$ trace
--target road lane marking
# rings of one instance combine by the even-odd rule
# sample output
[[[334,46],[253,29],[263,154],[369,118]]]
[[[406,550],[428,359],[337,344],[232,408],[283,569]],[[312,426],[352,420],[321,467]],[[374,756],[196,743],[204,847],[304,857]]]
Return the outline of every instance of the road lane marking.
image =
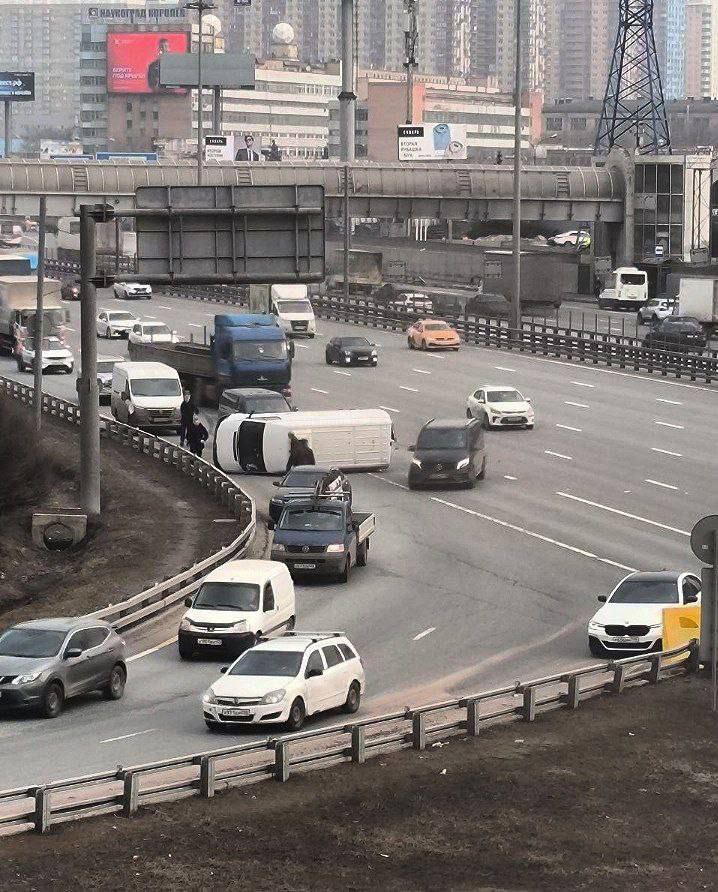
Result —
[[[304,344],[300,344],[295,342],[295,348],[302,349],[309,349],[309,346]]]
[[[149,315],[143,318],[145,318],[151,320],[155,320],[158,318],[155,316],[151,316]]]
[[[325,395],[328,395],[328,391],[313,387],[310,387],[311,391]]]
[[[379,405],[379,408],[391,413],[395,413],[400,414],[400,410],[392,407]]]
[[[548,450],[544,450],[545,454],[560,458],[566,460],[573,460],[571,456],[569,456]]]
[[[119,741],[154,732],[159,729],[150,728],[142,731],[135,732],[112,738],[101,740],[100,743],[102,744]]]
[[[516,370],[512,368],[500,366],[493,367],[497,370],[509,372],[516,372]]]
[[[656,447],[651,447],[651,450],[655,452],[675,457],[683,457],[682,454],[676,452],[663,449]]]
[[[583,371],[588,371],[617,376],[630,378],[637,381],[649,382],[655,384],[686,388],[705,392],[715,394],[715,390],[709,387],[681,382],[648,377],[639,374],[628,372],[622,372],[612,369],[593,367],[586,367]],[[524,356],[526,360],[558,365],[571,368],[576,370],[576,364],[562,360],[549,359],[536,356]]]
[[[504,479],[506,479],[512,481],[516,481],[518,478],[514,476],[508,475],[504,475]]]
[[[430,371],[417,368],[413,368],[412,371],[421,374],[427,375],[431,375],[432,374]]]
[[[584,387],[589,388],[594,388],[597,386],[596,385],[583,382],[573,381],[569,382],[576,386]]]
[[[644,482],[674,491],[678,491],[679,487],[673,485],[667,484],[663,482],[651,479],[645,479]]]
[[[590,407],[589,405],[571,401],[564,401],[564,404],[576,407],[589,409]]]
[[[637,572],[636,569],[597,555],[593,553],[568,544],[536,532],[482,513],[473,510],[437,497],[430,497],[430,500],[465,513],[490,522],[502,527],[525,535],[587,558],[599,561],[629,572]]]
[[[403,385],[400,385],[400,389],[411,392],[417,393],[420,391],[416,388],[415,388]]]
[[[333,373],[339,375],[350,377],[352,376],[351,373],[343,370],[333,370]]]
[[[556,427],[559,428],[564,429],[569,431],[578,432],[582,432],[582,429],[558,423],[557,422]]]
[[[579,497],[559,490],[556,494],[560,497],[564,498],[621,516],[634,520],[671,532],[688,537],[690,537],[690,532],[683,530],[637,515],[609,506]]]
[[[203,324],[195,323],[187,323],[189,327],[202,328],[206,327]]]
[[[414,641],[418,641],[432,633],[437,628],[433,627],[429,627],[412,638]]]
[[[370,472],[367,476],[368,476],[386,483],[395,487],[400,488],[404,490],[409,490],[409,487],[407,485],[396,482],[382,476]]]
[[[673,405],[677,405],[681,406],[684,404],[680,401],[673,400],[662,398],[656,398],[656,401],[659,402],[668,404]]]
[[[654,423],[659,426],[667,427],[673,429],[685,430],[684,426],[665,422],[657,420],[655,420]]]
[[[440,361],[445,361],[445,357],[434,353],[427,352],[426,354],[426,358],[429,358]]]
[[[72,327],[66,325],[65,327],[64,325],[64,330],[66,331],[75,333],[76,331],[76,329]],[[152,317],[147,317],[150,318],[154,318]]]
[[[163,305],[156,305],[158,308],[168,310],[172,310],[173,308],[169,306]]]
[[[158,651],[172,644],[176,643],[177,639],[176,635],[157,645],[143,651],[138,654],[131,656],[126,659],[126,662],[133,662]]]

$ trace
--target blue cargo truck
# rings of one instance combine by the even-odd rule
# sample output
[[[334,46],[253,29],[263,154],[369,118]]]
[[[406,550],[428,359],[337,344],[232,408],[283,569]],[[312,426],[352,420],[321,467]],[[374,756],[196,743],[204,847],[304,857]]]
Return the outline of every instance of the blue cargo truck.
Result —
[[[223,390],[238,387],[260,387],[280,392],[286,396],[291,396],[290,385],[293,347],[273,316],[262,314],[220,314],[214,316],[214,331],[209,344],[190,342],[151,344],[128,343],[128,352],[133,361],[160,361],[177,370],[183,385],[191,390],[196,404],[208,403],[216,405]]]

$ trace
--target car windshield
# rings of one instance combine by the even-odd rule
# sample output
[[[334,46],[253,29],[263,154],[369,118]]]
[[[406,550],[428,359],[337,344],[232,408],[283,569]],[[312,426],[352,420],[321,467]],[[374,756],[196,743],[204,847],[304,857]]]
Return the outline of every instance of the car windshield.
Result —
[[[127,312],[111,312],[107,314],[110,321],[134,321],[135,317],[131,313]]]
[[[676,581],[668,580],[651,580],[629,579],[624,581],[610,598],[610,604],[673,604],[678,603],[678,591]]]
[[[171,334],[170,330],[167,325],[161,324],[155,324],[151,325],[144,325],[144,333],[151,336],[155,336],[159,334]]]
[[[66,636],[66,632],[60,631],[35,628],[31,629],[11,628],[0,637],[0,656],[34,658],[51,657],[58,654]]]
[[[57,350],[62,349],[66,346],[57,338],[42,338],[42,348],[44,351],[53,350]],[[34,349],[34,342],[31,342],[30,349]]]
[[[318,470],[304,470],[300,471],[294,470],[290,471],[282,481],[282,486],[295,487],[305,487],[309,488],[314,487],[317,481],[323,478],[327,474],[325,470],[320,469]]]
[[[311,303],[307,300],[297,299],[299,300],[280,300],[275,302],[278,310],[281,313],[311,313],[312,311]]]
[[[343,338],[338,342],[338,346],[343,347],[367,347],[371,346],[366,338],[358,337],[352,338]]]
[[[463,428],[429,428],[420,433],[417,443],[417,449],[455,449],[466,448],[466,430]]]
[[[206,582],[201,585],[193,604],[193,609],[228,609],[240,611],[257,611],[259,607],[259,586],[255,584],[236,582]]]
[[[342,512],[319,509],[301,509],[291,508],[284,511],[280,523],[280,528],[286,530],[303,531],[307,530],[318,531],[341,531],[343,527]]]
[[[49,309],[43,312],[43,324],[46,331],[55,331],[63,326],[65,319],[65,310]],[[26,327],[31,335],[35,328],[35,311],[21,312],[21,317],[22,325]]]
[[[234,356],[235,360],[260,361],[267,361],[284,360],[287,356],[287,349],[285,341],[236,341],[233,346]]]
[[[496,391],[487,391],[487,401],[490,403],[517,402],[522,402],[524,398],[522,396],[517,390],[498,390]]]
[[[115,363],[115,360],[98,360],[97,365],[97,372],[100,374],[111,374],[113,371]]]
[[[443,331],[450,330],[450,326],[445,322],[436,322],[434,323],[428,323],[424,326],[425,330],[430,331]]]
[[[620,276],[621,284],[643,285],[646,281],[646,273],[622,273]]]
[[[131,391],[134,396],[145,397],[166,397],[181,396],[181,390],[179,380],[171,378],[153,378],[151,379],[135,379],[131,381]]]
[[[279,412],[281,413],[291,411],[285,399],[280,393],[275,396],[257,397],[246,398],[246,411],[256,413]]]
[[[232,676],[268,676],[293,677],[298,675],[302,663],[303,651],[282,651],[250,649],[244,653],[231,668],[228,674]]]

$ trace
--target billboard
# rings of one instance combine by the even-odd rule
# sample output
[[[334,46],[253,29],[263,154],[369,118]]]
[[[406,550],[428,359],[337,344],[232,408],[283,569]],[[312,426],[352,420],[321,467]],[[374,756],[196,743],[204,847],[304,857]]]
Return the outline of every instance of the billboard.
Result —
[[[35,98],[35,76],[34,72],[26,72],[0,71],[0,100],[5,101],[33,101]]]
[[[236,161],[264,161],[265,158],[262,152],[261,136],[255,136],[255,134],[247,132],[236,138],[236,143],[237,149],[234,159]]]
[[[160,85],[160,60],[163,55],[171,53],[186,53],[189,49],[189,32],[153,31],[151,32],[107,33],[107,93],[122,94],[144,94],[161,93],[183,94],[187,91],[183,88],[168,88]]]
[[[439,160],[467,160],[467,134],[465,125],[442,123],[398,126],[398,161]]]
[[[234,161],[235,155],[233,134],[209,134],[205,136],[205,160],[210,161]]]

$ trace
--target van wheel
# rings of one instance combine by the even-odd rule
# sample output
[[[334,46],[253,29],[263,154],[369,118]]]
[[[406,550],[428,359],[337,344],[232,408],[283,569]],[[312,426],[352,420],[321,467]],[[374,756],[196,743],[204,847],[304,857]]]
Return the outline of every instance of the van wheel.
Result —
[[[367,565],[369,545],[369,541],[368,538],[365,542],[360,545],[357,551],[357,556],[356,560],[357,566],[363,567]]]
[[[345,584],[349,582],[351,563],[351,559],[348,555],[343,570],[340,574],[339,579],[340,582]]]
[[[342,711],[347,714],[353,714],[357,712],[360,706],[361,698],[361,692],[359,683],[355,680],[351,685],[348,692],[346,700],[342,708]]]
[[[207,728],[211,732],[215,733],[219,733],[222,731],[222,727],[220,723],[213,721],[209,720],[205,720]]]
[[[328,365],[332,365],[332,361],[328,353],[329,352],[325,352],[325,363]]]
[[[488,415],[484,414],[484,416],[482,420],[482,427],[485,431],[490,429],[490,424]]]
[[[481,469],[478,475],[477,474],[477,479],[482,480],[484,480],[486,475],[486,457],[483,458]]]
[[[51,683],[44,691],[41,702],[40,710],[43,717],[51,719],[59,716],[62,711],[64,704],[64,692],[60,684],[56,683]]]
[[[180,659],[185,660],[191,660],[193,657],[193,649],[185,644],[179,643],[178,646],[178,650]]]
[[[287,722],[287,729],[294,732],[301,730],[303,726],[306,716],[306,711],[304,703],[299,697],[292,704]]]

